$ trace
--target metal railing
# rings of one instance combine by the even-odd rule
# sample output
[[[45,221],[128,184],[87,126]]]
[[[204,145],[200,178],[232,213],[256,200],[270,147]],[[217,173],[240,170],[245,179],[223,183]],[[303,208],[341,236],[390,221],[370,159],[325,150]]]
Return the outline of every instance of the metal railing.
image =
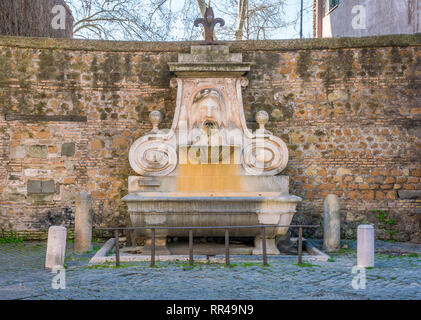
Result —
[[[230,264],[229,229],[256,228],[262,228],[262,250],[263,266],[267,266],[266,230],[266,228],[283,227],[294,228],[298,228],[298,265],[302,265],[302,244],[303,228],[316,228],[320,225],[251,225],[249,226],[213,226],[191,227],[165,227],[161,226],[147,227],[120,227],[98,228],[94,228],[97,230],[103,230],[114,231],[115,241],[116,263],[116,267],[120,266],[119,234],[120,230],[151,230],[152,235],[151,240],[151,267],[154,267],[156,262],[155,260],[156,256],[155,251],[155,236],[156,230],[163,230],[161,229],[169,230],[173,229],[184,230],[188,230],[189,240],[189,265],[193,266],[194,262],[193,257],[193,230],[198,229],[225,229],[225,264],[228,268]]]

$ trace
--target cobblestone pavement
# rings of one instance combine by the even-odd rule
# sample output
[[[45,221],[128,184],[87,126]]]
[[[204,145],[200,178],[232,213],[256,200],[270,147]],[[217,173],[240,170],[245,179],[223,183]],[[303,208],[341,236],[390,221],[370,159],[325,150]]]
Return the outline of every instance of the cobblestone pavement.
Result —
[[[155,268],[150,268],[148,263],[135,263],[123,264],[118,270],[111,264],[96,266],[88,266],[88,260],[94,253],[76,255],[71,252],[72,244],[68,243],[68,253],[66,259],[66,289],[54,290],[51,285],[54,274],[43,268],[46,248],[45,243],[0,244],[0,299],[340,299],[421,299],[421,245],[390,243],[376,241],[376,268],[366,270],[366,289],[355,290],[352,286],[352,280],[355,275],[351,271],[356,262],[355,242],[347,241],[348,249],[343,249],[332,257],[331,262],[312,262],[313,266],[300,267],[296,265],[296,257],[269,257],[269,266],[264,269],[255,257],[232,257],[233,267],[227,268],[222,265],[197,264],[192,270],[183,262],[161,263]]]

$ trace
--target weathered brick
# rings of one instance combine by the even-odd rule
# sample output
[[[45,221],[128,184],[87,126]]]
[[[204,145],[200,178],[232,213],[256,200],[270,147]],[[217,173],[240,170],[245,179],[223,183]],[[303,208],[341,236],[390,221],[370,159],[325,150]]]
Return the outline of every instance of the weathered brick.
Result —
[[[63,184],[71,184],[75,183],[76,180],[75,177],[68,177],[70,178],[66,178],[63,180]]]
[[[346,168],[340,168],[338,169],[336,174],[339,176],[350,174],[351,174],[351,170]]]
[[[381,189],[386,190],[388,190],[393,188],[393,185],[392,185],[388,184],[390,185],[381,185]]]
[[[384,181],[385,184],[391,184],[395,183],[395,178],[393,177],[387,177]]]
[[[361,197],[361,193],[358,191],[353,191],[349,192],[349,198],[355,200],[360,199]]]
[[[410,183],[414,183],[414,184],[419,182],[419,178],[415,177],[408,177],[407,182]]]
[[[48,146],[48,153],[57,153],[57,146]]]
[[[105,145],[103,140],[99,139],[94,139],[91,144],[91,146],[92,150],[96,150],[103,149]]]
[[[375,176],[374,178],[374,182],[378,184],[383,184],[385,179],[383,176]]]
[[[375,193],[376,199],[381,200],[385,199],[386,195],[382,192],[380,191],[376,191],[376,195]]]
[[[403,189],[408,190],[414,190],[416,189],[415,185],[411,184],[404,184],[403,187]]]
[[[104,192],[99,191],[95,190],[96,191],[92,191],[91,194],[92,198],[95,199],[105,199],[106,196]]]
[[[375,199],[375,195],[374,191],[364,191],[360,194],[362,195],[362,199],[365,200],[373,200]]]
[[[397,193],[394,191],[388,191],[386,197],[387,195],[387,199],[392,200],[396,200],[397,198]]]
[[[364,190],[370,189],[369,188],[369,184],[365,183],[359,185],[359,189]]]
[[[406,182],[407,180],[407,178],[405,177],[397,177],[396,180],[397,183],[401,184]]]

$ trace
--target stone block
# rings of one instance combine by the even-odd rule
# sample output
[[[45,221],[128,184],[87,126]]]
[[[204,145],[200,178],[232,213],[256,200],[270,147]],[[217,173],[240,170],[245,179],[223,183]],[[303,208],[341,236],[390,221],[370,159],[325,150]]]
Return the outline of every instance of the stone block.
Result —
[[[421,199],[421,190],[399,190],[398,193],[400,199]]]
[[[64,202],[65,202],[76,199],[78,193],[78,189],[73,185],[69,185],[71,186],[65,186],[67,187],[62,186],[61,195],[61,201]]]
[[[10,157],[13,159],[18,159],[25,158],[26,154],[27,154],[25,146],[19,145],[11,149],[11,152]]]
[[[374,229],[373,225],[359,225],[357,231],[357,265],[360,267],[374,267]]]
[[[35,180],[28,180],[27,187],[27,193],[30,194],[36,194],[41,193],[42,188],[41,185],[41,181]]]
[[[375,176],[374,178],[374,182],[378,184],[382,184],[384,181],[384,177],[382,176]]]
[[[91,143],[91,149],[94,150],[99,150],[104,148],[105,144],[103,140],[99,139],[94,139]]]
[[[92,199],[90,195],[85,192],[81,192],[76,200],[75,213],[75,236],[74,249],[76,253],[82,253],[88,251],[92,249]]]
[[[56,193],[55,192],[55,184],[54,180],[49,180],[47,181],[42,181],[41,184],[41,193],[46,194]]]
[[[24,194],[14,193],[9,193],[7,197],[7,200],[12,201],[22,201],[26,199],[25,195]]]
[[[51,170],[41,169],[25,169],[24,172],[24,174],[27,178],[32,177],[44,177],[49,176],[53,173],[52,172]]]
[[[50,194],[55,193],[55,184],[54,180],[40,181],[42,180],[28,180],[27,187],[27,193],[30,194]]]
[[[27,155],[31,157],[38,158],[47,158],[48,152],[48,147],[45,145],[31,145],[33,146],[29,146],[27,150]]]
[[[339,176],[341,176],[351,174],[351,170],[346,168],[340,168],[338,169],[336,174]]]
[[[62,148],[61,155],[64,156],[68,156],[70,157],[75,155],[75,144],[74,142],[70,142],[68,143],[64,143],[62,144]]]
[[[66,228],[61,226],[51,226],[49,229],[48,234],[47,249],[45,267],[51,269],[56,266],[63,266],[64,262],[66,246],[66,242],[67,232]]]
[[[74,163],[71,162],[73,161],[67,160],[65,161],[64,162],[64,166],[68,174],[70,174],[74,173],[75,169],[75,167]]]
[[[305,172],[303,173],[307,176],[313,177],[317,175],[319,169],[320,168],[316,167],[311,166],[311,167],[306,168]]]
[[[339,249],[340,245],[340,204],[338,196],[334,194],[330,194],[325,198],[324,205],[324,236],[323,247],[326,251],[331,252]]]
[[[229,46],[220,46],[206,45],[204,46],[191,46],[191,54],[179,54],[178,63],[191,63],[210,62],[208,61],[217,62],[227,62],[242,63],[242,53],[229,53]]]
[[[267,238],[266,241],[266,249],[267,255],[279,255],[279,249],[277,248],[275,239],[271,238]],[[254,238],[254,247],[252,251],[253,256],[254,255],[262,255],[263,253],[263,239],[259,236]]]

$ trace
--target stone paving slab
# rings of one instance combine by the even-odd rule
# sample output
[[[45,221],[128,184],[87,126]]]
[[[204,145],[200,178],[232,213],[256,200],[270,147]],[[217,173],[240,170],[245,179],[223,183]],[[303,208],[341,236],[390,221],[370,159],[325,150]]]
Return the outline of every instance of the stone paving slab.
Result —
[[[12,285],[8,286],[0,287],[0,300],[21,300],[26,299],[33,298],[37,297],[41,295],[40,293],[34,290],[24,287],[26,286],[20,285]]]
[[[346,300],[373,299],[421,299],[421,258],[418,253],[421,246],[406,246],[405,244],[376,242],[376,268],[366,270],[366,289],[355,290],[352,286],[353,275],[352,268],[356,263],[355,242],[347,242],[349,249],[342,249],[328,261],[311,262],[305,267],[296,266],[297,258],[268,256],[269,267],[263,268],[260,261],[251,256],[236,257],[232,259],[232,268],[227,268],[222,264],[199,263],[191,270],[186,262],[159,262],[155,268],[149,267],[149,262],[124,262],[118,270],[113,264],[97,265],[88,265],[89,260],[95,252],[78,255],[72,253],[72,244],[69,242],[66,260],[66,289],[52,289],[52,280],[55,275],[49,270],[44,269],[46,243],[0,244],[0,299],[187,299],[308,299],[323,300],[327,299]],[[99,250],[99,244],[94,249]]]

